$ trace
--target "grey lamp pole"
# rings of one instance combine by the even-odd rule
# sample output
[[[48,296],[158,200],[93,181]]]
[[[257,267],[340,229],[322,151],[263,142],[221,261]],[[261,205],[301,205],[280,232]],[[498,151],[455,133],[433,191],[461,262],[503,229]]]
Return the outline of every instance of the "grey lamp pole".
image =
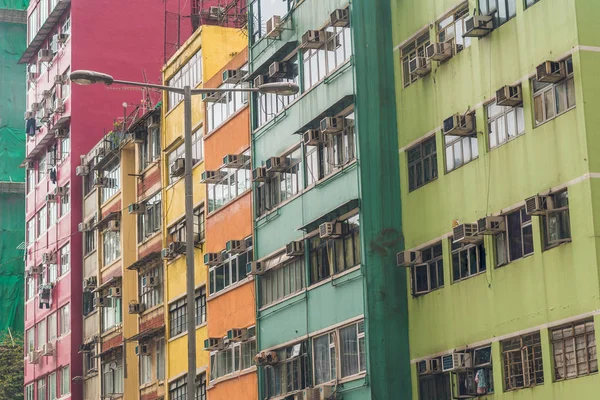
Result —
[[[295,83],[281,82],[267,83],[257,88],[211,89],[193,89],[189,86],[185,86],[184,89],[160,85],[116,80],[111,76],[103,73],[92,71],[81,70],[70,73],[70,81],[83,85],[102,83],[109,85],[114,83],[126,85],[152,88],[183,95],[184,109],[184,146],[185,168],[184,178],[185,196],[186,242],[186,287],[188,344],[187,400],[195,400],[196,357],[195,300],[195,273],[194,248],[193,199],[193,191],[192,170],[193,166],[192,153],[192,96],[198,94],[236,92],[255,92],[285,95],[292,95],[298,93],[299,89]]]

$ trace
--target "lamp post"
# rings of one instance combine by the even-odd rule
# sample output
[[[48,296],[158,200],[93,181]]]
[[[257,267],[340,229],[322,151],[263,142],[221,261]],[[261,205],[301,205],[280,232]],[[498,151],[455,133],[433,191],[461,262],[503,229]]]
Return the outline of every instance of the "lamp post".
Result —
[[[70,80],[76,84],[85,85],[100,83],[107,85],[118,84],[158,89],[164,91],[182,94],[184,102],[184,128],[185,172],[184,176],[185,196],[186,242],[186,288],[187,310],[188,346],[187,400],[195,400],[196,352],[195,327],[195,280],[194,257],[193,205],[192,158],[192,96],[200,94],[236,92],[251,92],[268,94],[293,95],[299,92],[299,86],[293,83],[283,82],[266,83],[256,88],[238,88],[226,89],[222,88],[200,89],[193,89],[189,86],[179,88],[153,84],[116,80],[110,75],[98,72],[85,70],[78,70],[70,73]]]

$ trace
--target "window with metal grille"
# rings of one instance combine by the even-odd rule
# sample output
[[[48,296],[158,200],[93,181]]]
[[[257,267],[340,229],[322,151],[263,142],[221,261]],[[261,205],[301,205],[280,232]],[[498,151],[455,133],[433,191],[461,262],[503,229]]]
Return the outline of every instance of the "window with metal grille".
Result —
[[[504,387],[505,391],[540,385],[544,383],[541,341],[539,331],[534,333],[520,336],[502,341],[501,345],[504,373]]]
[[[550,333],[554,360],[554,376],[557,381],[588,375],[592,373],[598,372],[598,362],[596,348],[595,328],[593,320],[586,320],[551,329]]]

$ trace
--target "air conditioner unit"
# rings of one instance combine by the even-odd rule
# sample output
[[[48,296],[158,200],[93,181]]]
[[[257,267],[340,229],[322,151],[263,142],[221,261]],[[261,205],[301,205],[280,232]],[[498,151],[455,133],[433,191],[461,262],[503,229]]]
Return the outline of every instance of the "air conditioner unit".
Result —
[[[468,113],[464,115],[456,114],[444,120],[443,125],[443,131],[445,135],[465,136],[469,136],[473,135],[475,130],[473,113]]]
[[[267,159],[265,163],[266,167],[266,172],[280,172],[285,171],[286,167],[286,158],[284,157],[269,157],[271,158]]]
[[[154,276],[143,276],[142,279],[142,286],[149,288],[158,286],[159,282],[158,277]]]
[[[220,182],[223,178],[227,176],[227,174],[219,170],[207,170],[202,172],[201,177],[200,183],[210,184],[211,183],[216,183]]]
[[[59,74],[54,76],[54,83],[58,85],[62,85],[66,83],[67,79],[64,75]]]
[[[482,239],[478,234],[478,224],[474,223],[465,223],[453,227],[453,243],[479,243]]]
[[[185,242],[181,242],[175,241],[170,243],[168,248],[170,253],[174,255],[176,255],[185,254],[186,250],[186,246]]]
[[[38,61],[41,62],[48,62],[52,61],[54,55],[51,49],[42,49],[38,51]]]
[[[265,167],[257,167],[259,168],[255,168],[252,172],[252,178],[253,182],[265,182],[267,177],[267,172]]]
[[[35,162],[33,161],[27,161],[26,163],[25,161],[25,166],[27,170],[31,170],[35,169]]]
[[[304,255],[304,241],[302,240],[297,240],[299,241],[294,241],[287,244],[286,247],[286,255],[291,257],[294,256],[300,256]]]
[[[130,302],[128,308],[129,314],[140,314],[144,312],[145,310],[145,305],[137,302]]]
[[[442,372],[448,372],[461,369],[470,368],[472,363],[471,360],[471,355],[468,353],[453,353],[446,355],[442,356],[441,361]]]
[[[78,224],[78,231],[81,232],[85,232],[89,230],[90,228],[89,224],[85,222],[83,222]]]
[[[47,253],[43,253],[42,256],[42,263],[45,264],[56,264],[57,259],[56,255],[57,254],[53,252],[49,252]]]
[[[97,277],[88,277],[90,278],[83,279],[83,290],[91,291],[97,287]]]
[[[38,265],[36,265],[28,267],[27,271],[27,275],[31,276],[35,275],[39,275],[43,273],[43,267]]]
[[[278,363],[278,359],[277,352],[275,351],[263,351],[259,353],[254,358],[257,365],[258,366],[273,365]]]
[[[266,32],[265,36],[269,38],[277,38],[283,31],[283,29],[281,25],[281,17],[277,15],[273,15],[266,23]]]
[[[56,37],[57,43],[63,44],[68,40],[69,36],[69,34],[65,33],[59,33],[61,34],[57,34]]]
[[[491,15],[474,15],[465,19],[465,32],[462,37],[482,37],[490,33],[493,29],[493,19]]]
[[[421,252],[413,250],[405,250],[407,251],[400,252],[396,254],[397,262],[397,266],[402,267],[410,267],[416,264],[421,263]]]
[[[303,141],[306,146],[312,145],[313,146],[319,145],[322,142],[322,138],[321,131],[317,129],[311,129],[303,133]]]
[[[116,232],[120,230],[120,221],[115,219],[115,220],[108,221],[107,228],[108,231]]]
[[[238,168],[242,167],[249,158],[250,157],[242,155],[234,154],[229,154],[225,156],[224,155],[223,162],[224,166],[228,168]]]
[[[478,226],[477,235],[491,235],[505,231],[505,218],[500,216],[490,216],[478,219],[477,226]]]
[[[42,347],[42,355],[45,356],[51,356],[55,354],[55,343],[53,342],[46,342]]]
[[[39,74],[38,76],[37,72],[29,72],[27,76],[28,77],[28,81],[32,82],[36,82],[38,78]]]
[[[325,117],[320,122],[320,129],[322,133],[333,134],[337,134],[342,132],[344,127],[344,119],[341,117]]]
[[[246,274],[249,275],[260,275],[264,273],[265,271],[262,263],[258,261],[251,261],[253,262],[248,262],[246,265]]]
[[[167,248],[163,248],[161,251],[161,258],[165,260],[170,260],[174,258],[175,258],[175,254],[172,253],[168,247]]]
[[[496,104],[499,106],[516,106],[521,105],[523,101],[521,84],[513,86],[505,86],[496,91]]]
[[[146,356],[151,354],[150,352],[150,348],[148,344],[140,344],[136,346],[135,347],[135,355],[138,356]]]
[[[55,203],[56,201],[56,195],[52,194],[47,194],[46,197],[46,202]]]
[[[332,398],[333,397],[334,389],[335,389],[333,385],[323,385],[318,388],[319,394],[319,400],[328,400]]]
[[[239,329],[235,328],[230,330],[227,333],[227,340],[235,342],[246,341],[249,339],[248,334],[248,330],[245,328]]]
[[[423,360],[417,363],[417,370],[420,375],[432,374],[433,373],[441,372],[441,360],[438,358],[431,359]]]
[[[226,251],[229,253],[235,253],[233,254],[244,252],[246,249],[246,244],[245,240],[231,240],[226,243]]]
[[[258,88],[263,85],[265,84],[265,78],[263,74],[256,76],[253,81],[253,86],[254,88]]]
[[[223,72],[222,77],[222,82],[228,84],[236,84],[240,82],[242,78],[242,71],[239,69],[228,69]]]
[[[325,44],[325,31],[317,30],[310,30],[303,34],[302,39],[301,47],[307,49],[317,49],[321,47]]]
[[[26,111],[24,114],[24,118],[25,120],[34,118],[35,116],[34,112],[30,111]]]
[[[106,177],[96,177],[93,182],[93,186],[97,188],[102,188],[111,186],[110,185],[110,178]]]
[[[344,227],[345,225],[341,222],[325,222],[319,226],[319,235],[321,239],[325,239],[338,237],[344,233]]]
[[[65,109],[65,107],[64,102],[62,98],[57,98],[54,103],[54,112],[59,113],[64,113]]]
[[[83,343],[85,344],[80,344],[78,353],[84,354],[88,354],[91,353],[92,349],[93,343]]]
[[[525,210],[528,215],[534,215],[541,216],[546,215],[548,211],[552,210],[553,208],[552,200],[550,196],[535,195],[535,196],[530,197],[525,200]]]
[[[437,43],[432,43],[426,47],[426,55],[428,60],[430,60],[442,62],[447,60],[452,57],[452,42],[439,42]]]
[[[222,350],[224,347],[223,339],[221,338],[210,337],[204,340],[204,350],[208,351],[217,350]]]
[[[122,294],[122,289],[119,287],[111,287],[108,289],[108,293],[107,296],[111,298],[120,298]]]
[[[301,392],[300,392],[295,396],[293,400],[320,400],[320,392],[318,388],[306,388]]]
[[[89,173],[89,167],[86,165],[76,166],[76,175],[79,176],[87,176]]]
[[[31,103],[31,110],[34,112],[40,111],[42,108],[42,104],[39,102],[35,102]]]
[[[554,83],[558,82],[562,80],[566,77],[566,70],[565,66],[563,62],[546,61],[536,67],[536,77],[537,81],[541,82],[550,83]]]
[[[128,137],[132,143],[137,144],[143,144],[145,141],[147,136],[146,131],[141,130],[137,130],[128,134]]]
[[[225,12],[225,10],[223,7],[217,6],[211,6],[209,9],[209,18],[216,19],[221,18],[221,16],[223,16]]]
[[[170,175],[173,177],[179,177],[183,175],[185,171],[185,159],[183,158],[178,158],[170,164],[170,169],[169,167]]]
[[[69,133],[68,129],[63,128],[59,128],[55,130],[55,138],[60,139],[68,137],[68,133]]]
[[[223,261],[222,254],[220,253],[206,253],[204,256],[204,264],[208,265],[209,266],[215,266],[221,264]]]
[[[335,27],[345,27],[349,26],[349,11],[348,7],[343,9],[337,9],[332,12],[330,16],[330,26]]]
[[[204,102],[214,102],[212,103],[219,101],[222,97],[223,94],[224,93],[215,91],[215,92],[202,93],[202,98]]]
[[[40,357],[41,353],[39,351],[33,350],[35,351],[29,351],[28,354],[28,363],[31,364],[38,364],[39,362]]]
[[[411,75],[424,76],[431,72],[431,64],[426,57],[415,57],[409,61],[409,72]]]
[[[287,64],[282,62],[274,62],[269,66],[269,70],[268,74],[269,78],[273,78],[277,79],[284,78],[287,76],[288,71]]]
[[[128,213],[130,214],[134,214],[138,215],[139,214],[144,214],[146,210],[146,205],[143,203],[130,203],[128,207]]]

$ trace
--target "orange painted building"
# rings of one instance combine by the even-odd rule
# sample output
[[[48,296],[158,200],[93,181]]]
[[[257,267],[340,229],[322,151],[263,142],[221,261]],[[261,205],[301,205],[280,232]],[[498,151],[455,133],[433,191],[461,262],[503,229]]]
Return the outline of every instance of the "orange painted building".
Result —
[[[253,277],[246,274],[246,264],[252,260],[252,205],[249,118],[249,95],[240,93],[230,93],[220,96],[207,96],[205,100],[205,163],[206,173],[203,178],[207,191],[208,214],[206,220],[206,250],[205,263],[208,267],[209,295],[207,301],[208,340],[204,347],[210,354],[210,364],[208,394],[211,400],[228,400],[232,398],[257,399],[257,378],[254,357],[256,353],[255,326],[255,298]],[[206,83],[204,87],[225,88],[243,87],[247,72],[247,49],[237,55]]]

